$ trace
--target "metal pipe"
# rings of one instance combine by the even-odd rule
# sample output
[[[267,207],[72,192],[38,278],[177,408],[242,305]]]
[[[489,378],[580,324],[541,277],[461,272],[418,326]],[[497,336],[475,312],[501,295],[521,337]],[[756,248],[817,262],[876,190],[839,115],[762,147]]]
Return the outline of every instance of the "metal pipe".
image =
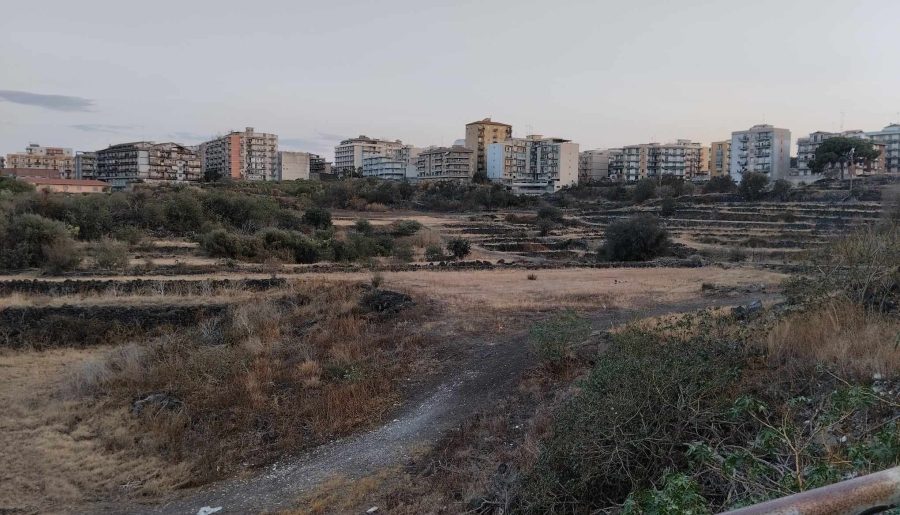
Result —
[[[759,514],[794,515],[858,515],[878,513],[900,505],[900,466],[890,469],[804,492],[728,512],[731,515],[755,515]]]

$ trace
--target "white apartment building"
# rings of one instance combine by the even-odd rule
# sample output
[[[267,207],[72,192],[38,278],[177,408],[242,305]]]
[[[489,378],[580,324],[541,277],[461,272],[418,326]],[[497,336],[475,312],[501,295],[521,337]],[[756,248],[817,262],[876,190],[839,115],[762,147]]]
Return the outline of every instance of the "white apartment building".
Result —
[[[392,141],[370,138],[361,134],[359,137],[341,141],[335,148],[335,160],[333,169],[338,172],[354,172],[360,170],[363,166],[363,158],[369,155],[381,155],[395,158],[404,146],[401,140]]]
[[[525,138],[514,138],[488,145],[486,155],[487,176],[491,180],[505,185],[518,194],[534,194],[551,193],[568,186],[578,184],[579,176],[579,145],[568,140],[559,138],[545,138],[540,135],[530,135]]]
[[[628,181],[633,181],[650,177],[658,178],[667,175],[671,175],[688,179],[708,174],[709,156],[709,148],[701,144],[684,139],[680,139],[673,143],[664,144],[656,143],[629,145],[622,148],[622,163],[621,178]]]
[[[866,133],[869,138],[874,142],[884,145],[884,172],[894,174],[900,173],[900,124],[895,123],[889,125],[880,131],[875,131]]]
[[[279,180],[277,147],[278,135],[256,132],[252,126],[241,132],[235,131],[202,144],[200,148],[201,162],[204,177],[208,180],[227,178],[238,180],[265,181]]]
[[[788,129],[776,128],[769,124],[754,125],[748,130],[733,132],[731,142],[731,159],[729,171],[735,182],[740,182],[744,173],[751,172],[765,173],[772,180],[787,178],[790,172],[791,133]]]
[[[311,157],[310,153],[303,152],[283,151],[278,151],[277,156],[278,180],[283,181],[296,180],[300,179],[305,180],[310,180]]]
[[[95,179],[97,175],[97,152],[82,152],[80,151],[76,153],[74,160],[75,174],[75,179]]]
[[[404,145],[398,149],[387,148],[386,154],[368,153],[364,154],[362,161],[362,176],[390,180],[405,180],[416,177],[416,162],[423,149],[410,145]]]
[[[450,147],[432,147],[422,150],[416,161],[418,181],[447,181],[470,182],[473,173],[474,157],[474,151],[466,147],[460,146]]]

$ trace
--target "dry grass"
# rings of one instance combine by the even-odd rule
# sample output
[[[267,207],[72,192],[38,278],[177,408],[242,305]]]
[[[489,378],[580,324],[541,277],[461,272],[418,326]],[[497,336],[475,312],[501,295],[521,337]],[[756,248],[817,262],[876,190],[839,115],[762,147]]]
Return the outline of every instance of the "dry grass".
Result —
[[[900,320],[876,313],[866,312],[863,307],[849,302],[833,301],[805,312],[792,315],[778,323],[769,333],[765,341],[761,343],[767,351],[769,359],[776,364],[806,368],[821,364],[831,366],[842,376],[865,380],[877,373],[885,377],[896,377],[900,372]]]

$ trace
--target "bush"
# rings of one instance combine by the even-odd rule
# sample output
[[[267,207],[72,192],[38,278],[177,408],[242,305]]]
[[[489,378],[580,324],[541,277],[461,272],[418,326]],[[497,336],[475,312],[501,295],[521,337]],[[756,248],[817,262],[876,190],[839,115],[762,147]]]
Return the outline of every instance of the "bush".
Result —
[[[93,248],[94,257],[96,266],[101,269],[112,269],[117,270],[126,268],[129,262],[128,258],[127,245],[123,243],[110,238],[102,238]]]
[[[536,225],[539,235],[543,237],[549,235],[555,226],[554,222],[548,219],[537,219]]]
[[[662,201],[660,207],[660,215],[666,217],[671,216],[675,214],[676,203],[675,199],[671,196],[666,196]]]
[[[401,237],[412,236],[422,228],[422,224],[413,220],[403,220],[395,222],[390,226],[390,233],[396,237]]]
[[[638,181],[633,189],[632,200],[638,204],[655,197],[656,193],[656,185],[653,180],[646,178]]]
[[[775,200],[784,201],[788,200],[792,189],[792,185],[789,181],[782,179],[778,179],[773,183],[771,191],[771,195]]]
[[[331,227],[331,216],[330,212],[322,208],[311,208],[304,213],[303,220],[306,224],[318,229],[325,229]]]
[[[731,178],[730,176],[721,175],[713,177],[707,182],[704,184],[702,189],[703,193],[732,193],[737,190],[737,186]]]
[[[17,194],[31,192],[35,191],[35,188],[30,184],[23,181],[8,177],[0,177],[0,192],[4,191],[8,191],[12,194]]]
[[[361,234],[367,235],[371,235],[373,232],[373,227],[370,222],[366,219],[360,219],[355,222],[355,230]]]
[[[260,255],[261,251],[260,242],[255,238],[231,233],[224,229],[216,229],[203,235],[200,239],[200,246],[209,256],[237,259],[252,259]]]
[[[72,231],[65,224],[34,214],[29,213],[13,216],[0,226],[0,269],[14,269],[40,267],[55,272],[71,269],[78,265],[81,259],[72,238]]]
[[[439,245],[429,245],[425,250],[425,260],[433,262],[442,261],[445,259],[444,249]]]
[[[739,186],[739,193],[748,201],[755,201],[759,200],[763,197],[767,184],[768,186],[769,179],[766,174],[753,172],[743,173],[741,182]]]
[[[535,323],[531,328],[529,338],[532,350],[541,360],[556,368],[572,357],[572,347],[586,339],[590,333],[590,322],[573,311],[569,310],[556,315],[546,321]],[[538,279],[535,274],[529,274],[527,279],[532,280]]]
[[[411,263],[414,259],[414,251],[410,245],[400,245],[394,248],[393,257],[400,262],[405,263]]]
[[[563,222],[564,218],[561,210],[555,207],[551,206],[543,206],[537,210],[537,220],[546,220],[559,223]]]
[[[260,231],[257,236],[266,252],[270,255],[298,263],[308,264],[317,262],[320,258],[321,250],[318,243],[299,232],[270,228]]]
[[[638,215],[631,218],[614,222],[607,227],[605,237],[605,242],[601,250],[603,256],[609,261],[639,261],[648,260],[664,254],[668,249],[670,241],[667,231],[659,225],[656,218],[649,215]]]
[[[447,249],[455,259],[461,259],[465,257],[470,253],[471,247],[470,243],[468,240],[461,238],[453,238],[447,244]]]

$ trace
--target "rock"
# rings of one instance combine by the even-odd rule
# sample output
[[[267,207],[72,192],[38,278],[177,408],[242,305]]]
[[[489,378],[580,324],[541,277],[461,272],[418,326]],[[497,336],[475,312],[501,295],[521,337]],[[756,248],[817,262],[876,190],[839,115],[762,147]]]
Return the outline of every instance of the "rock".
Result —
[[[379,508],[376,506],[372,506],[374,507],[371,507],[367,510],[366,511],[367,514],[370,514],[375,513],[379,511]]]
[[[405,294],[388,290],[375,289],[365,294],[360,301],[360,305],[369,311],[384,314],[394,314],[398,313],[402,310],[415,304],[411,297]]]
[[[197,515],[212,515],[210,514],[216,513],[222,510],[222,506],[213,508],[209,506],[204,506],[198,510]]]
[[[163,392],[154,392],[139,397],[132,403],[131,412],[135,415],[140,415],[146,407],[153,405],[160,409],[166,409],[174,411],[179,410],[183,407],[183,402],[173,395]]]
[[[757,299],[745,305],[739,306],[732,308],[732,316],[738,319],[748,319],[758,314],[762,311],[763,307],[761,300]]]

